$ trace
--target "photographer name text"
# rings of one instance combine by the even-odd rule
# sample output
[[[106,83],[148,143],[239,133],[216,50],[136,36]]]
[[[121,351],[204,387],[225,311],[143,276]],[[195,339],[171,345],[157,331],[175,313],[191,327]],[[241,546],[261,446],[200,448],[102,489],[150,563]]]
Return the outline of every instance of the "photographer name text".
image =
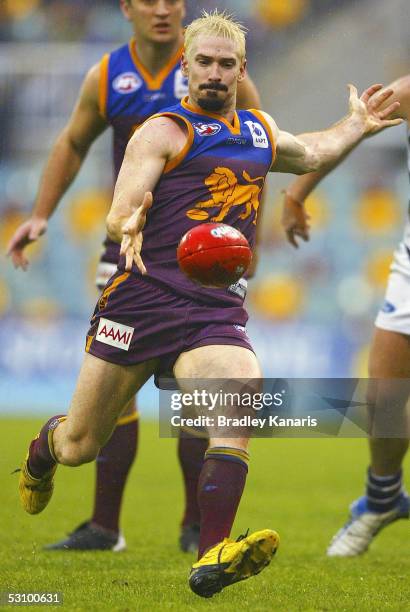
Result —
[[[179,415],[172,415],[170,422],[173,427],[235,427],[239,428],[248,427],[263,429],[265,427],[311,427],[313,428],[318,426],[318,419],[309,416],[301,418],[281,417],[277,415],[272,415],[268,417],[254,417],[247,415],[239,418],[229,417],[222,415],[214,416],[216,417],[203,415],[192,418],[185,418]]]

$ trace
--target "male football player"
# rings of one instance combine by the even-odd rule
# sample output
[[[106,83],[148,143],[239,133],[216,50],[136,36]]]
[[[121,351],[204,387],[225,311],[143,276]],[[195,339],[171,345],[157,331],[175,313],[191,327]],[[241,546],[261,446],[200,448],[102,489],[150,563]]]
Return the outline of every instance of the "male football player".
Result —
[[[39,190],[30,219],[17,229],[11,240],[8,250],[16,267],[26,268],[28,264],[25,247],[46,232],[48,221],[81,167],[93,142],[110,125],[113,131],[114,176],[117,177],[128,142],[136,128],[151,115],[179,101],[187,92],[187,83],[180,66],[183,41],[182,21],[185,15],[185,0],[120,0],[121,10],[132,26],[134,36],[129,43],[107,55],[96,65],[91,68],[84,80],[78,100],[68,123],[59,135],[44,169]],[[136,455],[138,436],[138,415],[134,398],[124,408],[111,438],[100,451],[96,463],[96,481],[93,513],[90,520],[84,522],[66,538],[45,548],[52,550],[98,549],[119,551],[125,549],[125,541],[119,529],[120,509],[127,477]],[[199,537],[199,509],[196,498],[198,479],[208,441],[184,430],[178,441],[178,454],[183,475],[185,491],[185,509],[181,524],[180,545],[183,551],[196,551]],[[107,237],[98,267],[96,285],[101,290],[117,268],[120,247]],[[246,77],[239,86],[237,103],[240,108],[259,107],[259,96],[250,78]]]
[[[377,386],[369,384],[369,401],[372,406],[375,402],[375,390],[379,388],[377,410],[384,411],[386,417],[378,420],[384,422],[390,413],[394,423],[393,430],[403,431],[403,437],[383,437],[383,432],[372,431],[369,439],[370,465],[368,469],[365,495],[353,502],[350,508],[350,518],[344,527],[335,535],[327,550],[328,556],[355,556],[365,552],[378,532],[391,523],[402,518],[409,518],[410,501],[402,482],[402,464],[409,446],[406,407],[408,397],[405,384],[398,383],[397,387],[390,382],[395,379],[410,379],[410,221],[407,217],[402,241],[394,253],[394,259],[391,269],[384,303],[376,318],[374,334],[369,357],[369,378],[378,380]],[[283,214],[283,225],[291,244],[297,247],[297,236],[307,240],[309,236],[308,218],[304,206],[304,201],[322,179],[330,172],[331,169],[306,175],[295,180],[286,190]],[[401,103],[391,115],[408,123],[408,154],[410,158],[410,75],[406,75],[393,82],[387,89],[393,91],[386,104]]]
[[[401,121],[388,119],[396,103],[380,112],[380,104],[390,96],[391,90],[379,95],[380,86],[369,87],[359,99],[355,88],[350,85],[350,111],[347,117],[326,131],[295,136],[280,130],[270,116],[257,110],[236,111],[237,85],[245,79],[246,69],[244,29],[231,18],[216,12],[193,21],[186,30],[182,69],[188,80],[189,95],[180,103],[149,119],[130,139],[116,185],[112,206],[107,219],[108,236],[122,247],[118,272],[109,280],[95,309],[86,343],[86,353],[68,415],[57,415],[48,420],[30,446],[20,474],[20,497],[25,511],[34,514],[42,511],[51,499],[54,476],[58,463],[73,467],[93,460],[111,434],[122,407],[151,376],[172,370],[179,382],[203,379],[247,380],[257,389],[262,372],[244,328],[248,318],[237,285],[222,289],[205,288],[192,282],[177,267],[176,248],[181,236],[198,222],[196,212],[206,210],[210,221],[216,216],[240,230],[253,246],[259,199],[253,196],[257,184],[259,197],[268,171],[303,173],[331,166],[361,139]],[[247,476],[249,430],[242,429],[239,436],[211,434],[199,480],[198,497],[201,518],[198,562],[192,566],[189,582],[192,591],[207,598],[229,585],[255,575],[268,565],[280,541],[275,531],[267,528],[235,541],[228,540]],[[202,128],[206,124],[213,126],[212,135]],[[232,406],[238,414],[241,406]]]

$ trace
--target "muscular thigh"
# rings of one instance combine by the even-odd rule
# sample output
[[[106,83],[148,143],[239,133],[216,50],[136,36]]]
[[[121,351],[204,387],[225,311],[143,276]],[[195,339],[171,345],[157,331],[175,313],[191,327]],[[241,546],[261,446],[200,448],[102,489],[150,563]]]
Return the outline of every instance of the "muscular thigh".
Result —
[[[369,376],[372,378],[410,378],[410,336],[400,333],[379,328],[375,328],[375,332],[370,352],[369,363]]]
[[[192,378],[201,379],[211,378],[212,379],[249,379],[254,378],[259,379],[262,375],[259,363],[254,353],[250,350],[240,346],[230,345],[209,345],[196,348],[192,350],[182,353],[177,360],[174,367],[174,372],[177,379],[188,379]]]
[[[180,355],[174,367],[174,372],[182,391],[191,393],[195,390],[204,390],[217,397],[221,393],[244,398],[244,393],[249,394],[260,390],[262,373],[255,354],[250,350],[243,347],[231,345],[209,345],[193,349]],[[221,414],[228,418],[237,418],[252,412],[248,402],[244,408],[240,399],[216,406],[210,413],[205,405],[196,409],[196,413],[212,417],[213,421],[205,426],[212,446],[229,446],[233,445],[232,438],[235,438],[235,445],[246,449],[248,440],[252,433],[249,427],[233,428],[229,425],[219,425],[216,414]]]
[[[369,362],[369,375],[370,379],[367,392],[370,410],[369,414],[374,422],[372,432],[375,437],[390,437],[394,438],[401,437],[407,429],[405,408],[410,394],[410,337],[404,334],[383,329],[376,328],[371,350]]]
[[[81,439],[86,435],[90,437],[101,446],[107,441],[115,426],[116,422],[124,407],[138,390],[152,375],[156,366],[156,361],[152,360],[132,366],[117,365],[100,359],[86,353],[69,411],[67,422],[67,432],[71,439]]]

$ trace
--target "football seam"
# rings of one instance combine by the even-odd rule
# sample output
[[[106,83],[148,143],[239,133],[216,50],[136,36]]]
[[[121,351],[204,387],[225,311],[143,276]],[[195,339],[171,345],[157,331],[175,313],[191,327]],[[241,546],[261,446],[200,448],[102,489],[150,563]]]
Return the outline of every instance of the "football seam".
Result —
[[[233,247],[238,248],[245,248],[250,250],[252,255],[253,253],[251,247],[248,245],[240,245],[224,244],[226,245],[222,245],[204,248],[201,249],[184,255],[180,255],[179,258],[181,260],[187,257],[191,257],[193,255],[197,255],[197,254],[202,252],[207,251],[218,249],[226,247],[231,248]]]

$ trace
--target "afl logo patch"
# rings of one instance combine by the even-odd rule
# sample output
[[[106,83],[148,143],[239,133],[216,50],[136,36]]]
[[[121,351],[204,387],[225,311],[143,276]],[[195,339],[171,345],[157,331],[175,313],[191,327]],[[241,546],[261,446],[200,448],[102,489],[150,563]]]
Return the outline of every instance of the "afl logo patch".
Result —
[[[208,124],[200,123],[194,123],[193,126],[197,133],[201,136],[211,136],[215,135],[221,130],[221,126],[219,124],[215,123]]]
[[[126,72],[117,76],[114,80],[112,84],[113,89],[117,92],[121,94],[127,94],[132,93],[139,89],[142,85],[142,80],[136,73],[132,72]]]

